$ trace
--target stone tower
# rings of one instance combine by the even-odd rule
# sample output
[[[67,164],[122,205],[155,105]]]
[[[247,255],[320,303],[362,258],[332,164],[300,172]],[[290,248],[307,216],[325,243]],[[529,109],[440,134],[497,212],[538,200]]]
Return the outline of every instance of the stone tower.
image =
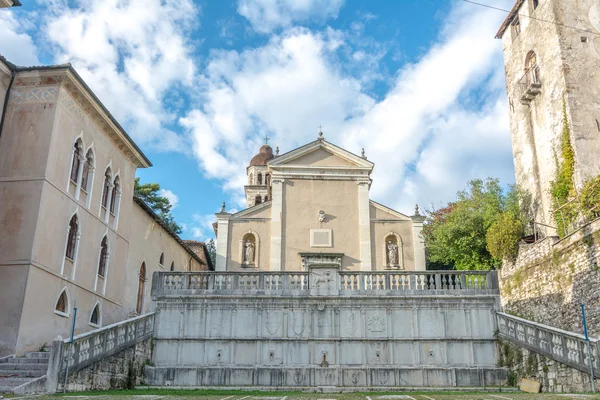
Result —
[[[254,156],[251,160],[247,170],[248,183],[245,187],[246,200],[248,208],[267,201],[271,199],[270,190],[271,184],[267,164],[270,160],[274,158],[273,149],[268,145],[266,144],[260,147],[259,153]]]
[[[563,110],[565,110],[570,132],[570,140],[575,156],[574,184],[579,189],[587,179],[600,173],[600,3],[596,0],[518,0],[495,37],[502,38],[510,119],[510,127],[517,185],[533,194],[535,221],[554,226],[552,199],[550,193],[550,182],[556,179],[557,159],[561,160],[560,139],[563,126]],[[554,234],[554,229],[545,229],[545,234]]]

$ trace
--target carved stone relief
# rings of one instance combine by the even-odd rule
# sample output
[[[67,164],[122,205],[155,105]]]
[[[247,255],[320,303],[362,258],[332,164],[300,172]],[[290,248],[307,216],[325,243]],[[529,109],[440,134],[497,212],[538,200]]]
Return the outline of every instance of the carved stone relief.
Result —
[[[385,331],[386,323],[384,318],[379,316],[374,316],[372,317],[368,317],[368,330],[371,332],[381,332]]]

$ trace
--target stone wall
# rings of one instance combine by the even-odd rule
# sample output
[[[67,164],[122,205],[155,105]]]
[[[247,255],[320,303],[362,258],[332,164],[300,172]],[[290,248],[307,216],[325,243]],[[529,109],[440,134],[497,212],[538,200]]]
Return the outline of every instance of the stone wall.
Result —
[[[500,305],[495,272],[407,272],[371,273],[339,272],[339,265],[309,265],[309,273],[156,273],[153,283],[153,297],[156,301],[153,365],[146,367],[147,384],[156,385],[195,386],[267,386],[302,388],[320,386],[371,388],[423,386],[497,386],[505,383],[507,370],[497,367],[496,324],[495,314]],[[313,261],[327,257],[319,253]]]
[[[566,237],[560,240],[556,237],[548,237],[533,244],[520,245],[518,259],[514,262],[505,262],[500,272],[501,301],[504,312],[571,332],[583,333],[580,304],[585,304],[588,327],[590,337],[598,337],[600,333],[600,273],[597,268],[600,261],[600,220],[595,220]],[[530,351],[510,345],[513,355],[510,362],[506,364],[506,356],[500,358],[500,365],[509,367],[514,374],[533,378],[541,382],[545,391],[589,391],[589,375],[539,355],[530,355]]]
[[[543,392],[591,392],[591,380],[590,375],[555,361],[551,359],[522,348],[505,341],[499,341],[500,352],[499,365],[510,369],[508,385],[517,385],[521,378],[528,378],[541,382]],[[600,380],[596,378],[596,387],[600,387]]]
[[[87,367],[68,377],[67,391],[71,392],[78,391],[98,390],[121,389],[132,389],[137,385],[144,383],[144,366],[150,363],[151,355],[152,339],[147,339],[112,356],[106,358]],[[64,381],[63,377],[59,377],[59,385],[58,392],[64,391]]]
[[[583,333],[580,311],[580,303],[585,304],[589,331],[591,336],[600,336],[600,274],[598,267],[600,260],[600,220],[595,220],[561,240],[555,237],[548,237],[533,244],[520,246],[518,258],[514,263],[505,262],[500,272],[500,281],[502,305],[505,312],[537,322],[569,331]]]

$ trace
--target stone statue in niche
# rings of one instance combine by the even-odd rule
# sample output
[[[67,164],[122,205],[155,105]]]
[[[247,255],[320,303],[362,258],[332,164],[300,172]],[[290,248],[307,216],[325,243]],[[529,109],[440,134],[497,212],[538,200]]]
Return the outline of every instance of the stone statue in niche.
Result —
[[[254,244],[251,242],[247,241],[244,245],[244,258],[243,262],[246,264],[254,264],[254,260],[255,252]]]
[[[387,265],[390,266],[395,266],[399,265],[398,250],[398,245],[394,243],[390,240],[387,245]]]

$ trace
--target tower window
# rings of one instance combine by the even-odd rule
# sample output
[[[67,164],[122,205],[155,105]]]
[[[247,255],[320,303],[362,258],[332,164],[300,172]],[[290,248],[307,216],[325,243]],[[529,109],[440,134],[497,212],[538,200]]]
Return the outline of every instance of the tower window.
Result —
[[[257,185],[262,185],[262,174],[260,173],[258,173],[257,178]]]
[[[520,34],[521,30],[520,21],[518,16],[515,16],[511,24],[513,37],[514,38]]]
[[[260,195],[257,195],[255,198],[255,205],[261,204],[262,203],[262,199]]]
[[[530,0],[531,8],[532,11],[536,9],[537,8],[539,4],[539,0]]]

